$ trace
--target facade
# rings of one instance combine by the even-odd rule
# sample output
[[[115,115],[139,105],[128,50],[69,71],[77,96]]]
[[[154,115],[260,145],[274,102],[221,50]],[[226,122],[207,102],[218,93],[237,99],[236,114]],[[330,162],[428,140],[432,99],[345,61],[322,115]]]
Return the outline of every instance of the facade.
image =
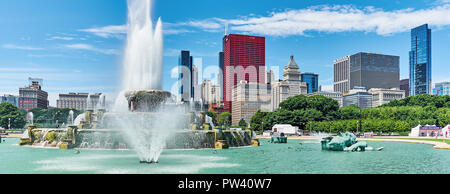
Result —
[[[200,101],[201,97],[201,85],[199,85],[198,69],[194,64],[192,67],[192,85],[191,92],[192,96],[191,96],[196,102]]]
[[[344,57],[344,58],[334,61],[334,91],[344,94],[349,92],[352,88],[361,86],[368,89],[375,88],[399,88],[400,82],[400,67],[399,65],[400,57],[380,54],[360,52],[356,54]]]
[[[266,80],[265,83],[267,84],[271,84],[275,82],[275,76],[273,71],[272,70],[268,70],[267,72],[266,70],[266,78],[265,76]]]
[[[431,52],[431,29],[429,29],[427,24],[420,26],[415,28],[411,30],[411,51],[409,52],[410,64],[410,96],[413,96],[421,94],[431,94],[432,80]]]
[[[0,103],[7,102],[13,104],[17,107],[19,107],[19,98],[18,96],[10,95],[3,95],[5,96],[0,96]]]
[[[311,96],[315,95],[319,95],[334,99],[334,100],[338,101],[339,107],[343,107],[343,94],[339,92],[330,92],[324,91],[320,91],[312,94],[308,94]]]
[[[409,79],[402,79],[404,80],[400,80],[400,90],[406,91],[405,92],[405,97],[409,97]]]
[[[307,84],[301,81],[301,72],[299,68],[294,59],[294,56],[291,56],[290,61],[286,67],[284,68],[283,79],[282,81],[276,82],[272,84],[272,92],[271,107],[271,111],[275,111],[279,108],[279,104],[290,97],[301,95],[307,95]]]
[[[446,95],[450,95],[450,82],[440,82],[442,83],[437,83],[435,84],[435,88],[433,90],[433,94],[435,95],[442,96]]]
[[[224,52],[219,52],[219,70],[218,79],[218,83],[220,87],[220,101],[223,102],[223,98],[224,80]]]
[[[344,107],[352,105],[357,105],[360,109],[372,108],[373,95],[370,93],[368,93],[365,87],[355,87],[354,89],[350,90],[350,93],[346,95],[343,96],[343,105]]]
[[[30,85],[27,87],[19,88],[19,108],[23,109],[28,110],[35,108],[40,108],[47,109],[49,104],[48,99],[48,93],[42,90],[42,86],[43,80],[38,78],[29,78]]]
[[[85,110],[88,108],[88,104],[90,107],[89,108],[95,109],[99,103],[101,94],[102,93],[98,93],[90,95],[89,93],[70,93],[68,94],[59,94],[59,98],[57,101],[57,108],[66,108],[80,110]],[[88,103],[88,96],[90,102]]]
[[[210,80],[206,80],[202,82],[201,87],[201,97],[203,104],[208,104],[208,105],[212,104],[216,104],[220,103],[220,86],[216,85],[213,85],[211,81]]]
[[[183,102],[190,102],[190,99],[193,98],[193,92],[192,73],[193,60],[191,55],[190,57],[190,51],[181,51],[179,58],[178,73],[179,71],[179,82],[180,84],[179,89],[180,101]]]
[[[238,125],[240,120],[243,118],[248,124],[251,119],[255,114],[258,110],[269,110],[271,101],[270,102],[270,98],[271,90],[270,85],[266,84],[253,83],[249,83],[246,81],[242,81],[233,88],[232,118],[232,125]]]
[[[308,94],[311,94],[319,91],[319,76],[318,74],[310,73],[302,73],[301,76],[301,81],[306,83],[307,85]]]
[[[225,36],[223,40],[224,64],[224,108],[231,112],[232,100],[232,91],[234,87],[243,80],[249,83],[256,83],[265,84],[265,38],[263,37],[243,35],[234,34],[230,34]]]
[[[400,100],[405,98],[405,91],[397,89],[398,88],[389,89],[373,88],[367,91],[373,95],[372,107],[377,107],[390,102],[394,100]]]

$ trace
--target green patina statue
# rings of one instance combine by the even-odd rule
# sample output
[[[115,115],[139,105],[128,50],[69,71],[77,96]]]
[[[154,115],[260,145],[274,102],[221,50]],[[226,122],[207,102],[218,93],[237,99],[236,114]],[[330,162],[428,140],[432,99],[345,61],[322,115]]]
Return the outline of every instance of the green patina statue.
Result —
[[[330,136],[328,137],[323,138],[321,142],[322,148],[322,150],[341,151],[347,151],[351,152],[362,151],[372,151],[373,149],[374,148],[367,146],[369,145],[365,142],[361,142],[357,141],[356,137],[353,133],[345,132],[347,133],[342,133],[339,135],[335,137]],[[379,149],[375,149],[378,151],[382,150],[384,148],[377,148]]]

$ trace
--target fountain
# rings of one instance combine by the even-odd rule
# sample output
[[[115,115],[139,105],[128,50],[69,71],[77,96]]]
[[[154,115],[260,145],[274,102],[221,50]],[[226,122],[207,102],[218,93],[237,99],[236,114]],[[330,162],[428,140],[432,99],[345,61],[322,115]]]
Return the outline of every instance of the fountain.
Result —
[[[26,116],[27,121],[28,125],[34,125],[33,120],[34,122],[34,117],[33,112],[28,112]]]
[[[89,95],[85,114],[80,114],[74,120],[72,115],[70,119],[72,124],[65,129],[31,129],[28,136],[20,145],[43,145],[68,149],[74,148],[107,149],[134,149],[142,163],[157,163],[164,149],[196,149],[209,148],[224,149],[230,147],[256,145],[252,139],[251,131],[246,130],[238,131],[213,129],[212,118],[207,118],[204,113],[198,112],[193,101],[187,104],[181,104],[177,102],[174,95],[162,89],[163,40],[161,19],[159,19],[154,30],[150,16],[151,4],[150,0],[128,0],[128,32],[123,64],[123,73],[121,89],[110,112],[106,112],[104,97],[100,97],[99,103],[93,104]]]
[[[68,125],[74,125],[74,114],[73,110],[70,110],[69,113],[69,117],[68,115],[67,121]]]

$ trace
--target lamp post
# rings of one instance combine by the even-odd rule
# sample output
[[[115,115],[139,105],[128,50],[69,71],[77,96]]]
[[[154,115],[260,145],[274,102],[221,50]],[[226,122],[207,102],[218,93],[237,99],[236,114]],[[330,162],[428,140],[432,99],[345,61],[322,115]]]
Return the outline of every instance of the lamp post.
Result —
[[[329,130],[331,136],[331,130],[332,122],[330,122],[329,125],[330,125]]]
[[[11,129],[11,125],[10,124],[11,118],[8,118],[8,129],[10,130]]]
[[[360,121],[359,120],[356,122],[357,126],[357,133],[359,136],[359,127]]]

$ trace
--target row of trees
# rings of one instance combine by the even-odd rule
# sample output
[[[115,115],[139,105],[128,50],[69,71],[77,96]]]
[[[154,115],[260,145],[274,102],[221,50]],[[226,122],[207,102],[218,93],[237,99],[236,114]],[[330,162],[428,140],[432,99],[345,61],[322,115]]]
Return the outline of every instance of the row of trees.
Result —
[[[258,111],[252,118],[250,122],[252,129],[257,130],[269,130],[276,124],[290,124],[294,126],[298,126],[302,129],[320,131],[330,131],[334,133],[345,131],[363,131],[386,132],[404,132],[408,131],[419,124],[425,125],[427,124],[432,125],[445,126],[450,123],[450,107],[448,107],[450,100],[450,96],[442,96],[422,95],[411,97],[401,100],[397,100],[380,107],[360,110],[360,108],[355,105],[339,108],[338,102],[330,98],[319,96],[309,96],[299,95],[288,99],[281,103],[279,111],[273,112],[268,112]]]
[[[55,127],[58,125],[62,125],[62,123],[66,123],[69,115],[70,110],[74,111],[74,118],[75,118],[84,111],[69,109],[51,108],[49,109],[35,108],[28,111],[29,112],[33,112],[34,119],[33,120],[34,124],[39,127]],[[10,128],[15,129],[20,129],[25,127],[27,121],[26,119],[27,111],[19,108],[14,105],[10,103],[5,102],[0,104],[0,127],[7,129],[9,124],[11,125]]]

